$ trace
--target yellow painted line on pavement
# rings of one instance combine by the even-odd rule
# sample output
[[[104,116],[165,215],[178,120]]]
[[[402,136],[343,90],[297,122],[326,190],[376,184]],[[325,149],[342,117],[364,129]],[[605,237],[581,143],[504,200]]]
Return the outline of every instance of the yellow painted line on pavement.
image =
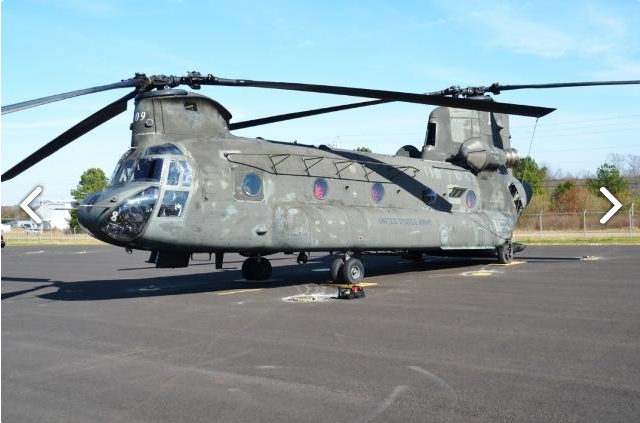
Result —
[[[492,263],[488,265],[493,266],[501,266],[505,267],[509,266],[513,266],[527,263],[527,261],[521,260],[515,260],[508,264]]]
[[[486,276],[490,276],[495,273],[492,271],[482,270],[478,270],[480,271],[474,271],[469,273],[470,276],[480,276],[484,277]]]

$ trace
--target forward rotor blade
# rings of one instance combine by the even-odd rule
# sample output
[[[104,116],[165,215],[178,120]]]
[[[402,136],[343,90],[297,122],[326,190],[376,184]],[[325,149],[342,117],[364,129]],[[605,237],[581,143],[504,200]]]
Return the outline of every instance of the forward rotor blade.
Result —
[[[392,102],[388,100],[374,100],[364,102],[354,103],[337,106],[315,109],[299,112],[290,113],[239,122],[229,124],[229,130],[241,129],[289,120],[305,117],[351,109],[355,108],[364,107]]]
[[[3,174],[1,178],[2,183],[13,178],[54,153],[63,147],[90,131],[109,120],[127,110],[127,102],[138,94],[134,91],[106,106],[69,129],[33,153]]]
[[[124,80],[116,83],[93,87],[49,96],[1,107],[1,113],[2,115],[54,102],[78,96],[104,91],[121,88],[134,87],[140,87],[144,82],[139,78]]]
[[[534,117],[541,117],[556,109],[551,108],[487,101],[476,99],[444,97],[437,95],[430,95],[393,91],[368,89],[349,87],[296,83],[229,79],[219,78],[211,76],[197,80],[200,85],[215,85],[249,87],[267,88],[284,90],[310,92],[365,97],[391,101],[400,101],[405,102],[474,110]]]

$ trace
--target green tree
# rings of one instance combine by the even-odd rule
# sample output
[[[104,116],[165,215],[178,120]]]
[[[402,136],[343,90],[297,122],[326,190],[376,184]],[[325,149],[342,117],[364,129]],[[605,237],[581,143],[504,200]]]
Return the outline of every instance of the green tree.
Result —
[[[609,163],[604,163],[598,168],[595,178],[588,181],[588,188],[595,194],[599,194],[600,187],[604,187],[615,195],[625,194],[627,190],[627,185],[625,180],[620,173],[617,167]]]
[[[524,182],[528,182],[530,184],[535,195],[545,194],[545,188],[544,184],[548,174],[548,171],[546,167],[539,167],[533,158],[529,157],[526,157],[519,162],[513,169],[513,173],[515,177]]]
[[[362,146],[364,147],[359,147],[355,149],[355,151],[368,153],[372,153],[372,150],[367,147]]]
[[[96,168],[90,168],[81,175],[80,180],[76,188],[71,190],[70,193],[75,200],[81,201],[89,195],[105,188],[108,182],[108,180],[103,170]],[[76,209],[70,212],[71,217],[70,226],[73,230],[79,227]]]

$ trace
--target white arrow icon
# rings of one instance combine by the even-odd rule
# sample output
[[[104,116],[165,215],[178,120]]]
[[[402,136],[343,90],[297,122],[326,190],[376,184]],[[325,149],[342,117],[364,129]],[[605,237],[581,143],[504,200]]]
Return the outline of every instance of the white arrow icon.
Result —
[[[623,206],[605,187],[601,187],[600,190],[605,197],[614,205],[600,220],[600,224],[604,224]]]
[[[32,193],[27,196],[23,202],[21,202],[19,206],[38,224],[42,224],[42,220],[29,206],[29,204],[43,191],[43,187],[37,186],[32,192]]]

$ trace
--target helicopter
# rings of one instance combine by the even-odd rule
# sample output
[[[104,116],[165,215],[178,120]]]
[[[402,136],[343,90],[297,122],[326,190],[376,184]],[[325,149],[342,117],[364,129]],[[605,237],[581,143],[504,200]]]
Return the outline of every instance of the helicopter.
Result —
[[[282,252],[297,255],[297,263],[307,263],[309,252],[330,252],[337,255],[329,267],[332,282],[357,286],[365,277],[364,254],[392,254],[417,262],[425,255],[494,256],[499,262],[507,265],[524,246],[513,242],[513,229],[533,196],[530,185],[515,178],[511,169],[521,158],[511,146],[509,114],[541,118],[556,109],[552,108],[496,102],[490,95],[514,89],[639,84],[640,80],[487,86],[462,88],[456,86],[427,94],[325,85],[221,78],[189,71],[185,76],[135,74],[134,78],[1,107],[4,114],[91,93],[131,87],[133,91],[92,114],[2,174],[2,181],[9,180],[101,124],[126,111],[129,100],[134,100],[130,148],[121,156],[105,190],[88,195],[78,207],[78,220],[85,231],[101,241],[131,250],[151,250],[150,260],[159,268],[186,267],[195,253],[215,254],[215,267],[221,269],[225,253],[236,252],[246,257],[240,270],[246,280],[268,280],[273,270],[267,255]],[[305,144],[236,136],[230,131],[292,119],[398,101],[437,106],[429,115],[423,148],[402,145],[394,156]],[[265,88],[353,96],[373,100],[236,122],[224,106],[213,99],[178,87],[185,85],[196,91],[204,85]]]

